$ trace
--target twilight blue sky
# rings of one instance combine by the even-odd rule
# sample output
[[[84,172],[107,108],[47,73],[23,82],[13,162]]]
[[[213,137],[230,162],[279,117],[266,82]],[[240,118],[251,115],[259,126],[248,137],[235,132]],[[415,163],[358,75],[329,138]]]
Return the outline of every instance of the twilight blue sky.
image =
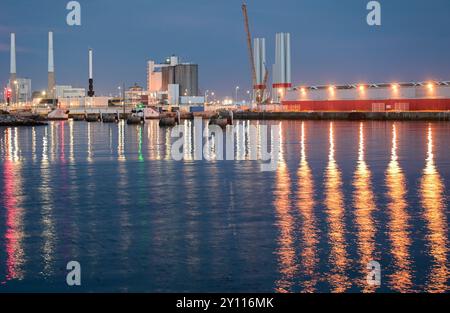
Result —
[[[66,5],[69,0],[0,0],[0,84],[5,85],[8,78],[9,66],[9,32],[16,32],[18,51],[18,77],[31,77],[34,91],[44,89],[47,83],[47,31],[55,31],[55,62],[57,83],[87,87],[87,48],[92,47],[95,51],[95,77],[97,94],[116,93],[121,82],[131,85],[135,82],[145,86],[146,78],[146,60],[151,59],[162,60],[168,55],[177,54],[185,61],[197,62],[200,66],[200,88],[213,90],[221,96],[232,95],[236,84],[247,90],[250,85],[250,76],[240,0],[79,0],[82,7],[82,27],[69,27],[66,23]],[[366,23],[366,6],[369,0],[248,0],[251,27],[254,36],[267,37],[268,63],[273,63],[275,32],[291,32],[293,63],[293,80],[295,84],[339,84],[359,82],[404,81],[439,79],[450,80],[450,0],[382,0],[382,27],[369,27]]]

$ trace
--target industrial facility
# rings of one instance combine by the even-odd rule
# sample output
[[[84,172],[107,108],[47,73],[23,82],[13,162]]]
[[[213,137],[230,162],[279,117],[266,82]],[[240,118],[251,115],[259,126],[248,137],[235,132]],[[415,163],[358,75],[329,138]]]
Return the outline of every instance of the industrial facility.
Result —
[[[247,7],[244,3],[242,7],[253,81],[255,109],[267,111],[317,111],[321,112],[332,111],[353,112],[351,111],[370,112],[409,111],[450,111],[450,81],[438,81],[403,83],[363,83],[343,85],[308,86],[301,86],[293,87],[292,81],[291,46],[291,37],[289,33],[277,33],[275,40],[275,63],[272,69],[272,95],[270,103],[267,96],[267,76],[265,42],[265,38],[255,38],[253,48],[251,37]]]
[[[50,109],[58,107],[65,108],[91,106],[108,106],[108,98],[104,97],[94,97],[93,76],[93,51],[89,48],[89,67],[88,72],[89,76],[88,85],[88,97],[86,97],[86,88],[73,87],[70,85],[57,85],[55,74],[54,51],[54,41],[53,32],[48,32],[48,84],[46,89],[41,91],[32,91],[31,83],[31,79],[27,78],[17,78],[17,71],[16,44],[16,33],[11,33],[10,38],[11,42],[10,49],[10,78],[7,85],[4,90],[4,99],[7,104],[26,108],[31,104],[36,108],[41,108]]]
[[[266,39],[261,37],[253,38],[251,33],[247,6],[243,3],[242,8],[251,74],[251,85],[254,92],[248,91],[250,106],[239,105],[237,93],[240,87],[236,87],[236,98],[234,102],[228,98],[222,103],[226,106],[244,110],[259,111],[364,111],[375,112],[398,111],[450,111],[450,81],[437,81],[402,83],[360,83],[341,85],[320,85],[314,86],[294,85],[292,81],[292,67],[291,34],[285,32],[275,33],[274,61],[271,70],[272,84],[269,84],[269,75]],[[137,83],[126,89],[124,84],[118,88],[120,93],[117,98],[96,96],[94,85],[94,49],[88,49],[87,57],[89,62],[87,88],[74,87],[70,84],[58,85],[56,79],[54,57],[54,41],[53,32],[48,32],[48,85],[46,90],[32,92],[31,79],[18,77],[16,62],[16,33],[11,33],[10,62],[10,79],[4,91],[5,102],[9,105],[44,107],[48,109],[63,108],[63,109],[92,107],[96,108],[112,106],[128,107],[143,106],[152,107],[160,111],[177,110],[184,111],[213,109],[217,103],[207,103],[208,93],[201,94],[199,87],[199,65],[191,62],[182,62],[179,56],[173,55],[159,63],[153,60],[147,61],[147,87],[141,87]]]
[[[11,41],[10,50],[10,78],[7,86],[4,90],[5,99],[7,103],[26,103],[31,100],[32,95],[31,84],[31,79],[27,78],[17,78],[16,55],[16,36],[13,32],[10,37],[10,43]]]
[[[354,84],[338,86],[299,86],[288,91],[281,101],[284,109],[290,111],[367,111],[374,112],[397,111],[446,111],[450,110],[450,81],[432,82],[394,83],[360,84]]]
[[[192,106],[203,105],[205,101],[205,97],[199,95],[199,73],[197,64],[180,62],[179,56],[171,56],[166,59],[164,63],[159,64],[152,60],[148,61],[147,66],[147,78],[148,98],[149,104],[158,106],[160,105],[183,106],[187,107]]]

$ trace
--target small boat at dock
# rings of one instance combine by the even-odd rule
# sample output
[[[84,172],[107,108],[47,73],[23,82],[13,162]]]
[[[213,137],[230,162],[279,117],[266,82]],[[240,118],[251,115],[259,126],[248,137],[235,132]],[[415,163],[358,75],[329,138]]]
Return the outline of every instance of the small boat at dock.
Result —
[[[175,117],[171,115],[164,116],[160,118],[159,125],[161,127],[174,127],[181,124],[181,114],[178,110]]]
[[[47,119],[47,120],[52,121],[62,121],[70,119],[68,113],[70,112],[62,109],[56,109],[54,110],[48,114]]]
[[[96,122],[100,121],[100,114],[86,114],[85,120],[87,121],[85,122]]]
[[[127,118],[127,123],[128,125],[141,124],[145,123],[145,119],[144,112],[143,110],[134,110],[136,109],[132,110],[132,114]]]
[[[232,111],[226,112],[220,112],[211,118],[209,122],[209,125],[216,125],[222,127],[220,128],[225,128],[229,125],[233,125],[233,113]]]
[[[119,114],[117,113],[106,113],[101,115],[101,119],[103,123],[117,123],[119,120]]]

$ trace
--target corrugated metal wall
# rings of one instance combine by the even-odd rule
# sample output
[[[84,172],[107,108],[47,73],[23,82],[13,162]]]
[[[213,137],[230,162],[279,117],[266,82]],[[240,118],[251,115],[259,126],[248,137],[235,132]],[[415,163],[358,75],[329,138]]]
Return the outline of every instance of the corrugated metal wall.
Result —
[[[391,111],[450,111],[450,98],[448,99],[405,99],[397,100],[393,99],[385,100],[343,100],[321,101],[283,101],[281,106],[279,106],[279,110],[284,111],[344,111],[378,112]]]
[[[358,89],[334,89],[331,91],[328,89],[312,90],[308,89],[303,92],[300,90],[287,92],[284,101],[315,101],[338,100],[374,100],[397,99],[414,99],[418,98],[437,99],[441,99],[445,98],[450,99],[450,86],[435,86],[431,89],[426,86],[419,86],[415,87],[398,87],[397,89],[389,88],[365,88],[363,91]]]

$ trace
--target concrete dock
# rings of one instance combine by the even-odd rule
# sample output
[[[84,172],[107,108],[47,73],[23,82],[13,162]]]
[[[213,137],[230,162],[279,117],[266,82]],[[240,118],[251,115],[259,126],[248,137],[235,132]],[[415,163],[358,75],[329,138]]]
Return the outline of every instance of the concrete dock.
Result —
[[[415,112],[239,112],[235,113],[234,118],[240,120],[374,120],[413,121],[450,121],[450,111],[440,112],[434,112],[417,111]]]

